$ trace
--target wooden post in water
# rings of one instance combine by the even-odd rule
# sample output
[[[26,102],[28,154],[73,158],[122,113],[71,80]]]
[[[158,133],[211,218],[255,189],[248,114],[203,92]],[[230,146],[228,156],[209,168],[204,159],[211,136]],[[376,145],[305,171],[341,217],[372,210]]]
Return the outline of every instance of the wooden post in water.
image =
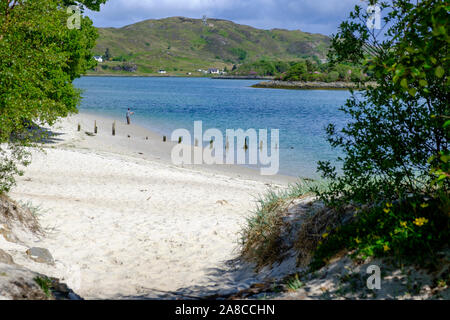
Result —
[[[244,146],[244,150],[248,150],[247,138],[246,136]]]
[[[263,150],[263,141],[260,141],[260,150]]]
[[[178,144],[181,144],[182,142],[182,137],[179,137],[178,142]]]
[[[214,140],[212,138],[210,141],[210,149],[213,149]]]
[[[95,119],[94,128],[94,133],[97,134],[98,132],[97,123]]]
[[[165,136],[163,136],[163,142],[166,142],[167,141],[167,137]]]
[[[198,147],[198,139],[195,139],[194,146],[197,147]]]
[[[79,133],[81,130],[81,125],[82,124],[78,123],[78,128],[77,129]]]
[[[226,144],[225,149],[228,150],[229,150],[229,142],[228,137],[226,140]]]
[[[116,134],[116,124],[114,120],[112,127],[112,135],[115,136]]]

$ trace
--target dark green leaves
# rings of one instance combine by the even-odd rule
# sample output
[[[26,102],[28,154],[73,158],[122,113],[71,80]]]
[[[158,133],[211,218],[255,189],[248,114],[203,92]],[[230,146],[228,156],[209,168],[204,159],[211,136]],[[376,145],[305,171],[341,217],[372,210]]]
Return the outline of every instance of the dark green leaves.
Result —
[[[80,92],[73,87],[72,81],[80,76],[95,65],[91,52],[97,36],[97,32],[89,18],[81,17],[81,29],[70,30],[67,26],[68,15],[64,5],[69,1],[50,0],[18,1],[14,7],[9,6],[0,11],[0,143],[6,143],[5,149],[0,149],[0,167],[2,171],[0,178],[0,193],[9,189],[13,182],[12,175],[19,173],[14,164],[24,163],[20,153],[21,147],[32,144],[37,138],[30,134],[30,126],[37,126],[54,123],[58,118],[76,112],[80,97]],[[103,1],[83,1],[85,5],[96,9]],[[17,153],[5,153],[8,148]]]
[[[361,64],[377,83],[377,87],[368,87],[349,99],[343,110],[353,120],[340,131],[328,130],[328,139],[331,145],[344,151],[343,168],[340,175],[324,163],[319,163],[319,169],[325,178],[333,179],[328,192],[320,193],[322,199],[336,205],[350,203],[371,204],[375,202],[398,199],[414,193],[436,194],[437,190],[448,192],[450,188],[448,163],[444,161],[449,149],[449,132],[450,102],[448,73],[450,69],[449,56],[449,21],[448,5],[443,1],[424,0],[419,2],[406,0],[395,0],[385,4],[389,10],[382,12],[386,26],[384,35],[378,37],[364,25],[367,17],[363,9],[354,10],[349,21],[342,23],[338,34],[333,37],[330,57],[337,61],[350,61]],[[433,156],[434,161],[427,162]]]

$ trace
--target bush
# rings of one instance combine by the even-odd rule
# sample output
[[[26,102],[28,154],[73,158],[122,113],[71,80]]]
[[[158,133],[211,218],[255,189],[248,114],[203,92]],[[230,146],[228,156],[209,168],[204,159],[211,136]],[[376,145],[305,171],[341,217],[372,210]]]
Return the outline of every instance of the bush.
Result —
[[[334,82],[338,80],[339,78],[339,73],[335,71],[332,71],[327,75],[326,80],[328,82]]]
[[[342,109],[352,120],[343,128],[337,128],[331,124],[327,129],[328,139],[332,146],[343,150],[345,156],[338,159],[342,164],[342,171],[338,172],[330,162],[319,162],[319,170],[330,183],[327,192],[317,191],[318,196],[329,206],[339,208],[349,203],[362,209],[356,213],[355,221],[335,229],[324,235],[323,243],[316,252],[316,268],[341,249],[355,250],[355,255],[363,257],[392,255],[399,259],[410,260],[423,264],[436,257],[438,251],[448,245],[449,237],[450,188],[449,153],[450,117],[448,105],[449,98],[449,61],[448,11],[443,1],[426,0],[415,3],[405,0],[395,0],[390,4],[385,2],[382,7],[390,12],[385,21],[388,27],[383,39],[369,44],[369,31],[364,23],[368,17],[366,11],[357,6],[349,21],[341,24],[340,31],[332,40],[332,49],[329,56],[331,62],[362,63],[366,74],[370,71],[377,83],[376,87],[364,87],[350,98]],[[341,65],[335,69],[341,76],[352,69],[352,81],[360,81],[353,69]]]
[[[307,67],[306,63],[303,61],[298,63],[297,63],[290,68],[283,77],[282,80],[285,81],[298,81],[305,80],[307,72]]]
[[[327,261],[344,248],[353,252],[352,257],[363,260],[369,257],[382,257],[395,256],[398,263],[415,263],[425,266],[430,266],[439,256],[439,250],[449,243],[449,227],[450,198],[443,194],[437,199],[431,199],[416,197],[395,203],[386,203],[385,205],[361,210],[357,215],[356,221],[336,229],[325,235],[323,242],[319,246],[315,254],[312,266],[315,270],[324,265]]]
[[[30,161],[30,154],[24,149],[22,145],[14,143],[10,143],[0,147],[0,194],[4,193],[9,192],[16,182],[15,180],[15,176],[23,174],[23,171],[18,167],[28,165]]]

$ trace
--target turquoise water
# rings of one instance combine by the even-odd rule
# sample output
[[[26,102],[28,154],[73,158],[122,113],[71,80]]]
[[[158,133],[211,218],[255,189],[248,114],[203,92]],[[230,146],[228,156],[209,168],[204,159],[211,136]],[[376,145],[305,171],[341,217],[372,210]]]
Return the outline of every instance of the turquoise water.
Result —
[[[317,178],[317,160],[332,160],[337,158],[337,151],[330,148],[325,138],[325,126],[331,122],[340,127],[348,120],[339,109],[351,94],[345,90],[290,90],[258,89],[249,87],[259,81],[247,80],[213,80],[205,78],[158,78],[124,77],[84,77],[75,81],[75,85],[83,90],[83,100],[79,111],[125,118],[126,109],[130,107],[135,113],[132,120],[137,124],[170,137],[172,131],[179,128],[185,128],[193,132],[194,121],[203,121],[203,131],[209,128],[218,128],[225,134],[226,129],[270,129],[280,129],[280,173],[295,176]]]

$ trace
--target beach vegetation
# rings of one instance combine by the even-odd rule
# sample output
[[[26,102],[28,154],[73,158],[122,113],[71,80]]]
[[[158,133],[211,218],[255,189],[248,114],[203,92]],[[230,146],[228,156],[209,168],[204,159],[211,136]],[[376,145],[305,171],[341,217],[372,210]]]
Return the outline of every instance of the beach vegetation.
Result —
[[[269,265],[281,259],[283,255],[285,248],[283,244],[283,231],[286,224],[284,218],[290,205],[296,199],[308,197],[313,195],[312,189],[326,189],[326,184],[322,182],[303,181],[289,185],[288,188],[279,190],[269,189],[265,194],[258,196],[256,208],[247,219],[246,227],[242,230],[240,243],[242,250],[242,254],[245,259],[256,263],[258,267]]]
[[[341,109],[351,120],[340,128],[331,123],[325,130],[331,146],[343,154],[334,163],[322,161],[317,166],[325,182],[321,187],[310,185],[297,196],[312,193],[323,207],[304,220],[297,231],[295,248],[298,254],[298,265],[310,265],[313,272],[337,257],[349,255],[360,262],[368,258],[382,258],[400,264],[407,263],[432,268],[438,264],[449,244],[450,202],[450,168],[449,137],[450,133],[449,82],[449,33],[448,5],[443,1],[426,0],[418,2],[406,0],[378,3],[385,14],[383,21],[386,25],[382,37],[377,39],[378,30],[368,29],[366,23],[370,15],[360,6],[356,6],[348,21],[342,23],[337,34],[333,36],[328,65],[317,65],[319,71],[334,70],[327,75],[332,79],[345,77],[356,84],[359,90],[351,91],[351,96]],[[256,210],[243,233],[243,256],[256,263],[259,267],[269,265],[283,257],[287,248],[282,247],[287,228],[283,219],[293,200],[287,194],[271,191],[260,199]],[[299,73],[308,68],[308,63],[294,66]],[[354,68],[369,77],[354,76]],[[376,82],[376,86],[366,84],[367,79]]]
[[[319,266],[334,254],[345,248],[361,258],[394,256],[398,259],[421,264],[429,264],[436,260],[441,250],[449,243],[450,198],[449,143],[450,128],[449,87],[449,10],[445,1],[419,1],[397,0],[390,3],[379,3],[385,14],[386,32],[382,38],[376,38],[375,31],[368,29],[364,22],[370,17],[364,10],[357,6],[348,20],[341,24],[339,31],[332,39],[332,48],[329,54],[330,60],[337,63],[349,63],[360,64],[366,72],[371,72],[377,86],[365,88],[352,96],[341,109],[352,119],[343,129],[330,124],[327,129],[328,140],[332,146],[343,151],[344,156],[337,160],[342,163],[342,174],[329,162],[319,162],[319,170],[330,183],[326,192],[317,190],[316,194],[329,206],[335,208],[337,213],[345,205],[352,204],[356,209],[354,219],[348,225],[337,226],[319,246],[315,258],[315,263]]]
[[[80,91],[73,86],[72,81],[96,65],[91,49],[95,46],[97,32],[90,19],[81,15],[80,22],[80,29],[67,27],[67,22],[70,15],[66,10],[66,5],[79,4],[82,11],[87,8],[96,10],[106,0],[96,1],[89,0],[79,1],[41,0],[43,1],[1,1],[0,6],[0,193],[9,191],[15,182],[15,176],[21,173],[21,166],[29,164],[30,158],[26,147],[43,140],[48,132],[39,128],[45,125],[52,125],[58,119],[77,111],[77,106],[80,100]]]
[[[52,280],[47,277],[43,276],[44,277],[37,276],[39,277],[35,277],[34,280],[46,295],[48,298],[52,297],[52,291],[51,293],[52,284]]]

